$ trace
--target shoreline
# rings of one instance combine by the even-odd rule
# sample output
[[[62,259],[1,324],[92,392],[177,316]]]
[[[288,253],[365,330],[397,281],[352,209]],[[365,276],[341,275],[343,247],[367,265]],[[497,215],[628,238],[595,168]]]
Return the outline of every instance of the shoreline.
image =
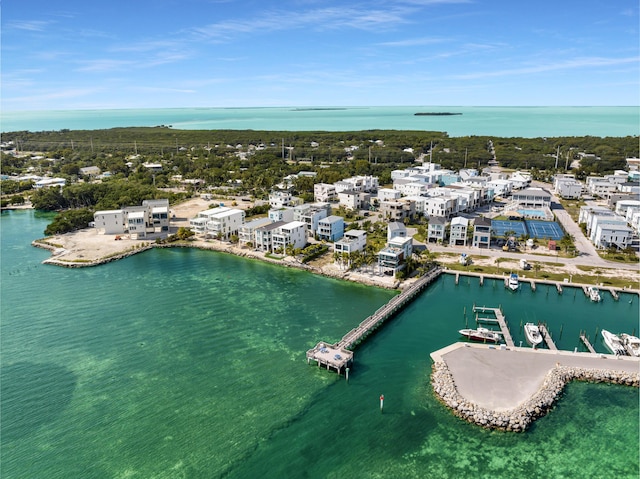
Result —
[[[261,253],[217,241],[209,242],[201,240],[181,241],[165,244],[160,244],[148,241],[139,243],[122,251],[113,253],[107,256],[92,259],[74,258],[68,260],[62,259],[66,254],[73,253],[63,245],[55,243],[53,238],[50,242],[47,238],[32,241],[32,246],[50,251],[52,256],[44,260],[43,263],[67,268],[95,267],[115,261],[146,251],[156,248],[191,248],[206,251],[213,251],[230,254],[240,257],[257,260],[284,267],[297,269],[327,277],[392,290],[402,289],[413,282],[412,278],[402,281],[389,277],[376,276],[369,274],[351,271],[343,271],[337,268],[316,266],[301,263],[289,257],[278,259],[270,258]]]

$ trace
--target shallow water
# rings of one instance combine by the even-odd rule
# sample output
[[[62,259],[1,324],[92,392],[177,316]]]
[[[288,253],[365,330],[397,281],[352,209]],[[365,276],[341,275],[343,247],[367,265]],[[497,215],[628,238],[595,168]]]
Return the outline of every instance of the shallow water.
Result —
[[[238,477],[564,477],[638,477],[639,418],[638,389],[609,385],[571,384],[555,409],[523,435],[486,431],[457,419],[433,397],[429,384],[430,352],[459,339],[457,330],[473,322],[472,305],[502,306],[516,341],[524,340],[520,322],[546,321],[561,349],[579,348],[578,331],[586,329],[593,338],[597,330],[632,331],[638,324],[637,296],[623,295],[617,303],[607,293],[602,304],[591,304],[581,291],[566,289],[562,296],[542,285],[534,294],[526,285],[516,294],[506,291],[501,283],[463,278],[456,287],[453,276],[444,276],[356,350],[350,381],[306,363],[305,351],[321,340],[334,341],[393,296],[393,292],[344,282],[216,252],[179,249],[153,250],[104,266],[74,270],[39,264],[50,253],[29,246],[30,240],[40,237],[49,217],[27,211],[3,213],[0,218],[2,263],[0,343],[2,392],[2,478]],[[379,394],[385,394],[385,414],[379,413]],[[595,349],[605,352],[599,339]]]
[[[184,108],[160,109],[80,110],[39,111],[2,111],[1,131],[80,129],[88,130],[121,127],[170,125],[176,129],[212,129],[287,131],[355,131],[381,129],[435,131],[443,131],[454,137],[480,135],[503,137],[528,137],[592,136],[605,137],[637,136],[640,119],[640,110],[635,107],[500,107],[422,106],[314,108],[301,109],[292,107],[272,108]],[[414,116],[418,112],[460,112],[462,114],[447,116]]]

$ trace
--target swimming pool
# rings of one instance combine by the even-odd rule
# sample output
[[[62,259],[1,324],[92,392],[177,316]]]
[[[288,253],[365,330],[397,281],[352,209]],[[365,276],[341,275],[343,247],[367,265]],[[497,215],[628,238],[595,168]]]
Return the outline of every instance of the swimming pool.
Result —
[[[526,217],[537,217],[542,218],[546,217],[546,214],[544,210],[536,209],[519,209],[516,211]]]

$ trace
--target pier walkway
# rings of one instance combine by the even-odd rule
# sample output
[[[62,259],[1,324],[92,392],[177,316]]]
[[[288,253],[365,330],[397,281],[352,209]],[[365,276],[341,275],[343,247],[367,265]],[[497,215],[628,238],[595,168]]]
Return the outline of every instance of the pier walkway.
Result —
[[[549,333],[545,325],[543,324],[539,324],[538,326],[541,334],[549,350],[556,351],[558,350]]]
[[[496,322],[500,326],[501,332],[507,346],[510,347],[514,347],[515,345],[507,325],[505,316],[502,312],[501,308],[495,308],[473,305],[473,312],[476,313],[476,322],[482,321],[489,322]],[[478,313],[484,313],[489,312],[493,314],[495,318],[480,317]]]
[[[307,351],[306,355],[308,364],[314,359],[317,363],[318,367],[322,366],[340,373],[346,370],[353,360],[353,348],[374,330],[415,298],[425,287],[436,279],[442,273],[442,269],[438,267],[433,269],[395,297],[364,320],[356,327],[346,333],[340,341],[334,344],[323,342],[318,343],[315,347]]]
[[[584,333],[580,333],[580,338],[584,344],[587,348],[590,353],[595,354],[596,354],[596,352],[591,344],[589,340]]]

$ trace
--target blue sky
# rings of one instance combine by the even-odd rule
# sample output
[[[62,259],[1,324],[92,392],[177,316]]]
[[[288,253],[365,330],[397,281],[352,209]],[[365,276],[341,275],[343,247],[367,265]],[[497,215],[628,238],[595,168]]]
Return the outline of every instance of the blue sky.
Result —
[[[1,107],[6,110],[191,107],[449,105],[453,106],[590,105],[638,105],[640,88],[638,0],[541,0],[535,1],[495,0],[386,0],[382,1],[258,0],[111,0],[5,0],[2,5]]]

